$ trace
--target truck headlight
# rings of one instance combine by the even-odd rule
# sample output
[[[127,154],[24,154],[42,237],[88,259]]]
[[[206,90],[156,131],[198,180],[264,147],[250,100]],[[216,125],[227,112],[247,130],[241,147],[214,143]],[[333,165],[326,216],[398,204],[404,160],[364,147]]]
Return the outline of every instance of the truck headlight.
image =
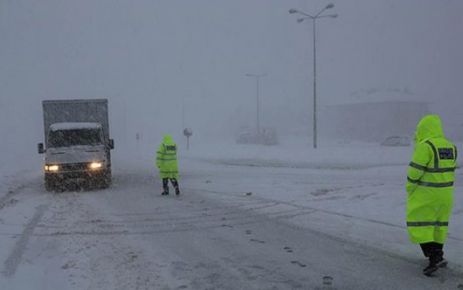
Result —
[[[45,165],[44,169],[46,170],[44,171],[51,172],[55,172],[59,170],[59,165]]]
[[[97,170],[102,168],[103,167],[103,163],[101,162],[93,162],[89,164],[89,168],[93,170]]]

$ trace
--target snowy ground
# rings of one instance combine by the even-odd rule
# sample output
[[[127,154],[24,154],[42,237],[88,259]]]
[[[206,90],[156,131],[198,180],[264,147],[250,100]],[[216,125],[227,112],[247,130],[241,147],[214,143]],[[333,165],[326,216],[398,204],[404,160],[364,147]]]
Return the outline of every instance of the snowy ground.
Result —
[[[152,156],[143,153],[130,162],[115,153],[114,186],[108,190],[51,194],[43,190],[41,172],[31,169],[2,175],[0,187],[0,248],[1,270],[0,283],[2,289],[316,289],[321,287],[323,276],[331,276],[335,289],[456,289],[463,284],[463,219],[462,172],[458,169],[454,212],[451,222],[449,239],[445,249],[450,269],[440,271],[436,277],[428,278],[419,273],[426,263],[417,246],[409,243],[405,226],[405,197],[404,188],[406,165],[411,154],[411,148],[389,148],[368,144],[334,144],[313,150],[305,144],[286,144],[276,147],[226,145],[198,146],[180,155],[182,196],[161,197],[159,180],[153,175]]]

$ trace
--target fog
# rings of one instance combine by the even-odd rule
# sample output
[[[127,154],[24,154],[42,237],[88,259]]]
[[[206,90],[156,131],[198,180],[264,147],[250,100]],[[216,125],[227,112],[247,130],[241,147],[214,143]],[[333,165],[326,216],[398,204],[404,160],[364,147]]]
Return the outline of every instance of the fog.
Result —
[[[191,1],[51,0],[34,1],[16,0],[0,0],[0,145],[7,160],[38,158],[35,147],[43,138],[41,101],[47,99],[108,98],[110,103],[111,131],[119,149],[134,146],[137,132],[148,146],[155,148],[163,133],[171,133],[179,140],[184,125],[193,129],[195,140],[232,140],[239,128],[255,126],[256,105],[254,80],[244,75],[266,73],[261,84],[261,122],[263,126],[275,127],[281,136],[296,135],[306,139],[309,145],[312,123],[312,23],[308,21],[298,24],[295,16],[288,13],[289,8],[297,8],[309,13],[317,13],[328,1],[235,0],[231,1],[199,0]],[[317,23],[317,89],[321,111],[328,105],[350,102],[356,92],[373,89],[381,91],[400,90],[409,92],[413,99],[429,103],[431,111],[441,115],[451,137],[461,140],[463,119],[460,109],[462,104],[463,42],[461,37],[463,1],[408,0],[402,1],[350,0],[333,1],[338,18],[320,19]],[[329,126],[329,121],[321,117],[323,126]]]
[[[463,206],[461,161],[463,140],[463,33],[463,0],[34,0],[0,0],[0,249],[0,289],[458,289],[463,289]],[[429,113],[441,115],[445,134],[456,147],[440,138],[430,138],[428,156],[412,142],[418,120]],[[324,8],[316,22],[316,43],[313,39],[313,15],[299,21],[304,13],[315,15]],[[101,99],[93,102],[43,102],[44,100]],[[183,132],[189,127],[193,131],[188,150]],[[419,247],[409,242],[421,244],[429,263],[428,267]],[[261,75],[258,90],[254,76]]]

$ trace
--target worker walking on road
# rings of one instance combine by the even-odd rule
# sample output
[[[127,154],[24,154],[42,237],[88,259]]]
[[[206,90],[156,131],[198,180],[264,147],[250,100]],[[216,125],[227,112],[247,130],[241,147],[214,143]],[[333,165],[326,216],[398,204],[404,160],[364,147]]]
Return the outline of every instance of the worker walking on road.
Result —
[[[157,153],[156,164],[159,170],[159,174],[161,179],[162,179],[163,189],[162,195],[169,195],[169,188],[168,184],[169,180],[170,180],[175,190],[176,195],[179,195],[180,193],[178,181],[179,177],[178,169],[177,156],[177,146],[170,135],[165,135],[163,141],[159,146]]]
[[[408,194],[407,203],[407,227],[411,242],[419,244],[424,254],[429,260],[429,265],[422,271],[425,275],[429,276],[439,268],[445,267],[447,263],[443,256],[443,247],[447,237],[448,228],[453,202],[454,180],[454,173],[457,163],[457,147],[446,139],[443,132],[440,118],[436,115],[427,115],[418,123],[415,135],[416,143],[412,160],[409,165],[406,188]]]

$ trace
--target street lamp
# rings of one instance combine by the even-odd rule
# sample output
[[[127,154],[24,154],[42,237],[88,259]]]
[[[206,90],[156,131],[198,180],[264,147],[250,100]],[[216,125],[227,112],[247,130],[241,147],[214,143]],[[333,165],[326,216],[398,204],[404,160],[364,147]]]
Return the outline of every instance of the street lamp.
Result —
[[[335,14],[322,15],[326,10],[334,8],[334,4],[331,3],[327,5],[314,16],[311,15],[297,9],[292,8],[289,11],[290,14],[298,14],[303,16],[297,19],[297,22],[300,23],[308,19],[313,21],[313,148],[317,148],[317,102],[316,79],[316,20],[322,18],[335,18],[339,15]]]
[[[267,76],[267,74],[253,74],[247,73],[246,76],[255,78],[256,82],[256,121],[257,135],[260,136],[260,104],[259,95],[260,89],[259,91],[260,83],[260,78]]]
[[[183,97],[182,100],[182,129],[183,129],[187,128],[185,126],[185,97]]]

